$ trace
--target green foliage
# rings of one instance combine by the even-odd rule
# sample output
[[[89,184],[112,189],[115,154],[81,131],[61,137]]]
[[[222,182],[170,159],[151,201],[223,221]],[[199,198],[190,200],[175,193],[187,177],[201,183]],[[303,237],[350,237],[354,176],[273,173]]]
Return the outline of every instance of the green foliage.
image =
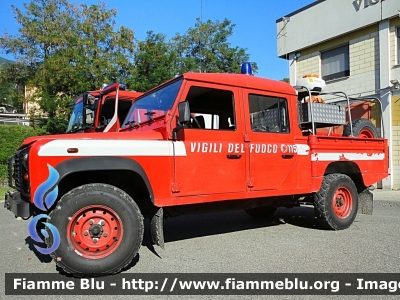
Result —
[[[128,85],[139,91],[146,91],[172,78],[176,75],[191,71],[223,73],[238,73],[243,62],[249,61],[249,56],[244,48],[234,47],[230,47],[228,39],[233,33],[234,25],[228,20],[213,22],[209,20],[203,24],[198,18],[194,28],[190,28],[184,35],[176,34],[171,41],[167,41],[164,34],[159,34],[149,31],[145,40],[137,43],[135,54],[135,73],[133,77],[133,84]],[[253,72],[257,72],[257,64],[252,62]]]
[[[68,125],[68,120],[67,120],[64,118],[51,118],[53,119],[48,119],[43,128],[48,133],[65,133]]]
[[[44,134],[44,131],[41,129],[34,129],[30,127],[26,126],[16,125],[0,125],[0,186],[5,186],[7,183],[7,165],[8,157],[14,154],[19,145],[24,141],[27,137],[32,136]]]
[[[133,83],[134,89],[140,91],[145,91],[165,81],[185,72],[195,71],[204,72],[227,73],[238,73],[243,62],[249,61],[249,56],[244,48],[234,47],[230,47],[228,39],[233,33],[234,25],[227,19],[221,22],[217,21],[213,22],[209,20],[203,24],[198,18],[194,28],[190,28],[184,35],[176,34],[171,41],[167,41],[164,34],[156,34],[151,31],[147,32],[147,36],[144,41],[138,42],[135,53],[135,71]],[[257,72],[257,64],[252,62],[253,72]]]
[[[235,47],[231,48],[228,39],[233,33],[234,24],[229,20],[225,19],[221,22],[219,21],[213,22],[209,20],[203,23],[198,18],[194,28],[190,28],[184,35],[177,34],[173,40],[176,47],[176,52],[178,56],[177,68],[178,74],[189,71],[210,72],[235,73],[240,72],[241,63],[249,61],[249,56],[244,48]],[[258,68],[256,63],[252,62],[253,71],[256,72]]]
[[[28,79],[27,71],[24,65],[19,63],[14,63],[12,64],[5,64],[0,70],[0,101],[11,105],[20,112],[22,111],[24,98],[24,84]]]
[[[36,101],[49,118],[41,125],[49,133],[65,132],[68,115],[65,106],[76,96],[88,90],[97,90],[105,83],[120,81],[127,83],[129,88],[141,91],[146,91],[175,76],[190,71],[233,73],[238,73],[242,63],[250,60],[245,48],[232,47],[228,41],[233,32],[234,25],[230,20],[201,22],[198,18],[193,29],[189,28],[185,35],[178,34],[167,42],[165,35],[148,31],[145,41],[135,41],[133,30],[122,26],[118,30],[114,30],[116,13],[116,9],[108,9],[105,3],[100,2],[96,5],[88,5],[80,3],[71,3],[67,0],[32,0],[24,5],[24,10],[12,6],[17,22],[21,25],[18,34],[12,35],[5,33],[0,36],[0,48],[8,54],[12,53],[19,63],[7,66],[0,74],[0,83],[4,88],[0,93],[7,94],[13,105],[20,109],[23,101],[19,87],[25,85],[33,87],[32,93],[26,101]],[[253,72],[257,72],[257,64],[252,62]]]
[[[6,198],[4,197],[7,191],[9,191],[14,190],[10,187],[1,187],[0,185],[0,200],[4,200]]]
[[[0,67],[6,66],[6,65],[14,63],[15,62],[4,58],[1,58],[0,56]]]
[[[171,44],[166,41],[165,35],[161,34],[156,34],[151,31],[148,31],[145,41],[138,41],[135,54],[135,73],[133,77],[133,86],[135,90],[144,92],[174,77],[175,73],[173,68],[176,58],[175,60],[176,55]],[[131,86],[129,82],[127,86]]]
[[[132,60],[134,48],[134,34],[132,30],[121,26],[118,31],[114,31],[116,10],[108,10],[104,2],[97,5],[72,4],[65,0],[33,0],[28,4],[24,4],[25,10],[21,10],[12,6],[18,23],[22,26],[17,36],[11,36],[6,33],[0,37],[0,47],[6,50],[6,53],[13,53],[25,66],[29,77],[27,81],[37,89],[34,96],[40,100],[40,106],[49,115],[49,123],[54,118],[66,120],[65,115],[58,113],[64,109],[66,97],[72,97],[85,91],[99,89],[103,83],[122,81],[132,76],[133,64]]]
[[[0,57],[0,103],[8,104],[13,105],[13,103],[10,95],[11,95],[13,90],[13,86],[12,81],[7,80],[7,81],[2,80],[3,77],[8,73],[3,70],[6,68],[11,64],[13,63],[13,62]]]
[[[9,82],[7,82],[1,83],[1,78],[0,80],[0,103],[8,104],[13,105],[13,103],[10,95],[13,93],[13,85]],[[1,69],[0,71],[0,79],[1,77]]]

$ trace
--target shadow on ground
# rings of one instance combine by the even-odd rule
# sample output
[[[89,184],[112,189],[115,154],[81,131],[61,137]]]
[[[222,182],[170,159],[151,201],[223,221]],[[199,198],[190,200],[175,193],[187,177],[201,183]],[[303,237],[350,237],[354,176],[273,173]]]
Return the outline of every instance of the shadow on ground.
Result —
[[[281,225],[288,224],[299,227],[322,230],[316,219],[313,207],[305,206],[288,209],[286,208],[280,208],[269,218],[254,219],[249,216],[243,211],[232,211],[228,212],[181,216],[174,218],[168,218],[164,220],[164,233],[165,243],[170,242],[200,237],[234,232]],[[152,243],[150,231],[150,225],[147,219],[145,225],[145,234],[142,245],[147,247],[152,251],[149,247]]]

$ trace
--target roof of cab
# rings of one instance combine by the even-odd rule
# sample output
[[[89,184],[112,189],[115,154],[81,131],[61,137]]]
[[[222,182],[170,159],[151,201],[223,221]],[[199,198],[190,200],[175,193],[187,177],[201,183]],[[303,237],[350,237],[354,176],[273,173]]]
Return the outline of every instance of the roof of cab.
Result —
[[[287,94],[296,95],[296,91],[292,86],[285,82],[281,81],[268,79],[254,76],[241,74],[223,73],[183,73],[183,78],[190,80],[212,83],[238,87],[256,89],[266,91],[270,91]]]

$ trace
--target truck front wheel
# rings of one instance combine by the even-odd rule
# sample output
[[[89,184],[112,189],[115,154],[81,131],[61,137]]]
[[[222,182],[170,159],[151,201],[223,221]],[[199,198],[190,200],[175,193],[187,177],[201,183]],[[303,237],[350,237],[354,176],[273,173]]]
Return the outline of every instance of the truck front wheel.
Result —
[[[48,221],[58,229],[60,236],[60,246],[51,255],[59,267],[68,273],[79,275],[103,275],[116,273],[129,264],[138,252],[143,238],[143,217],[137,205],[131,197],[123,191],[113,186],[105,184],[88,184],[73,189],[62,197],[53,211],[48,215],[52,218]],[[49,248],[52,244],[52,234],[46,241]]]
[[[358,207],[358,197],[357,190],[353,181],[347,175],[335,173],[337,174],[329,174],[324,177],[320,190],[315,194],[314,201],[314,207],[317,218],[322,227],[335,230],[347,229],[353,222],[356,216]]]

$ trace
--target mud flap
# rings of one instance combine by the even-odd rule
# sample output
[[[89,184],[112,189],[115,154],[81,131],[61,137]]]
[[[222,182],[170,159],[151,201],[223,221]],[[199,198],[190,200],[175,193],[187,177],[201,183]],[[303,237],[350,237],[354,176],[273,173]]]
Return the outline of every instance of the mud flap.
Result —
[[[152,239],[153,243],[154,243],[164,249],[164,245],[163,224],[163,209],[161,208],[156,209],[154,214],[151,218],[151,231]]]
[[[358,197],[359,201],[358,206],[358,213],[370,215],[372,215],[373,211],[373,194],[368,190],[370,189],[365,189],[363,192],[359,193]]]

